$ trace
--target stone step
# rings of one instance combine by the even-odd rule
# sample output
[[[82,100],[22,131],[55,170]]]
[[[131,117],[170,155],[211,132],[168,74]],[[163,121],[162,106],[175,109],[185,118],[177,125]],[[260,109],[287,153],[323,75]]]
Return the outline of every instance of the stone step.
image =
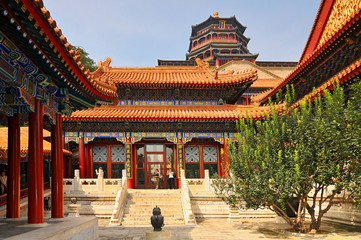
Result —
[[[156,206],[158,207],[163,211],[167,209],[177,209],[182,207],[182,205],[180,204],[171,204],[173,205],[165,204],[136,204],[132,205],[126,205],[125,209],[138,210],[136,209],[145,210],[149,210],[153,211],[153,210]]]
[[[154,204],[152,203],[169,203],[173,204],[181,202],[180,199],[171,199],[167,200],[167,199],[162,200],[158,199],[152,199],[148,198],[150,199],[136,199],[128,200],[128,203],[132,204],[135,203]]]
[[[124,212],[124,214],[153,214],[153,209],[145,210],[139,210],[141,211],[134,209],[136,210],[129,209],[125,209]],[[166,209],[163,211],[162,209],[162,215],[165,214],[178,214],[183,213],[182,209]]]
[[[175,195],[138,195],[136,196],[132,195],[128,195],[128,199],[153,199],[153,198],[165,200],[166,199],[168,200],[177,199],[179,198],[179,194]]]
[[[125,214],[135,213],[140,214],[152,214],[153,210],[154,209],[149,210],[145,209],[139,209],[131,211],[130,210],[129,208],[125,208],[124,213]],[[162,209],[162,215],[165,214],[176,214],[184,212],[182,210],[177,208],[178,209],[166,209],[163,211]]]
[[[145,221],[150,221],[151,216],[141,217],[136,216],[132,216],[130,217],[126,216],[123,220],[124,221],[132,222]],[[183,221],[183,217],[164,217],[165,221]]]
[[[114,206],[115,202],[115,201],[111,202],[106,202],[108,203],[100,202],[91,202],[88,204],[82,204],[82,206],[97,206],[95,207],[102,206]]]
[[[98,217],[103,216],[101,217],[106,216],[110,218],[112,214],[112,211],[95,211],[91,212],[87,211],[84,212],[80,211],[79,214],[82,215],[96,215]]]
[[[180,192],[176,192],[162,193],[154,192],[156,193],[129,193],[130,196],[157,196],[161,197],[174,196],[178,196]]]
[[[150,219],[147,221],[135,221],[129,222],[123,221],[121,225],[124,226],[152,226],[150,220]],[[164,224],[165,226],[176,225],[183,225],[185,224],[184,221],[167,221],[165,220]]]
[[[140,218],[145,219],[149,218],[154,214],[137,214],[131,213],[133,214],[127,214],[126,218]],[[173,214],[172,213],[164,214],[162,212],[162,216],[166,218],[175,218],[179,219],[178,218],[182,219],[183,217],[183,213],[179,213]]]
[[[170,225],[185,225],[184,220],[181,201],[180,194],[180,190],[129,190],[128,200],[124,212],[123,218],[121,224],[127,226],[138,226],[142,225],[147,226],[151,226],[150,219],[152,215],[153,209],[156,206],[160,207],[165,220],[165,224]]]

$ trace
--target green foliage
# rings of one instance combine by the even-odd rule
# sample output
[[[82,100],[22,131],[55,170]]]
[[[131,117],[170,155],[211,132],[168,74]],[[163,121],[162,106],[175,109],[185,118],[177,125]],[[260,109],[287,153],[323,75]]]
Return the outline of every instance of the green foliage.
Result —
[[[296,231],[303,232],[319,229],[322,217],[330,208],[334,199],[340,192],[346,190],[358,203],[361,195],[361,166],[359,162],[361,151],[361,113],[360,109],[361,97],[361,83],[357,83],[352,88],[351,97],[346,105],[343,88],[339,86],[335,87],[332,93],[325,90],[323,96],[315,98],[312,102],[301,102],[298,108],[291,107],[295,95],[293,87],[288,89],[286,94],[284,108],[281,115],[271,103],[272,117],[268,116],[263,120],[254,122],[251,118],[247,120],[242,119],[238,122],[239,136],[238,143],[228,144],[231,173],[229,179],[216,181],[214,185],[219,195],[231,205],[249,209],[264,207],[271,209],[284,218]],[[305,221],[306,210],[311,216],[311,225],[307,227]],[[290,209],[296,217],[290,217],[285,208]],[[325,208],[320,207],[327,203]]]
[[[80,60],[84,67],[88,69],[92,72],[96,70],[97,68],[95,61],[91,58],[89,57],[89,53],[85,51],[83,47],[77,46],[72,46],[72,49],[78,51],[78,52],[80,56]]]

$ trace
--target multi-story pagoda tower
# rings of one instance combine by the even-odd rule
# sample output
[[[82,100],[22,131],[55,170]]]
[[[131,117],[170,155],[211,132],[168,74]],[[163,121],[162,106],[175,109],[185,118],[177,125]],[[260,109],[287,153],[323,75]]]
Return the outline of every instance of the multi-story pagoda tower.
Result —
[[[254,61],[258,56],[258,54],[251,54],[247,47],[250,38],[243,36],[246,27],[239,23],[235,16],[228,18],[221,18],[218,16],[218,12],[214,12],[214,16],[210,16],[208,19],[201,23],[192,27],[192,33],[191,33],[189,49],[186,55],[186,60],[194,60],[199,58],[205,61],[216,61],[217,66],[221,65],[231,60],[249,60]]]

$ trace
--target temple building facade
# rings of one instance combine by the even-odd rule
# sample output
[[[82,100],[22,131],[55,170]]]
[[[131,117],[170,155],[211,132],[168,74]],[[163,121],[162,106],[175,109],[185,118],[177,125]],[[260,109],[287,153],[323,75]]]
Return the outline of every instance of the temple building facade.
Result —
[[[121,170],[126,168],[128,183],[128,187],[150,188],[154,187],[154,169],[159,169],[164,176],[169,169],[174,169],[179,178],[180,170],[185,169],[186,178],[204,178],[204,170],[208,169],[211,175],[216,174],[223,175],[228,164],[227,151],[225,147],[226,141],[232,141],[237,131],[236,122],[242,114],[245,118],[246,109],[250,113],[256,111],[250,105],[238,105],[237,102],[244,93],[257,79],[257,70],[251,69],[237,73],[233,72],[223,73],[210,69],[208,63],[197,59],[198,66],[192,67],[122,68],[110,66],[110,59],[100,63],[97,70],[90,75],[97,81],[116,86],[119,99],[118,105],[104,105],[92,109],[76,111],[69,117],[63,117],[63,128],[65,132],[65,142],[79,146],[77,150],[81,175],[88,178],[95,177],[95,170],[102,166],[106,178],[121,178]],[[258,109],[260,115],[262,110]]]
[[[177,178],[176,185],[180,187],[180,175],[184,172],[183,180],[205,178],[205,169],[212,175],[224,176],[229,165],[227,143],[236,141],[237,131],[237,120],[251,117],[259,121],[269,114],[268,101],[275,101],[278,93],[282,99],[288,84],[293,84],[295,89],[294,107],[298,107],[301,100],[312,100],[323,93],[325,88],[331,90],[338,84],[347,88],[348,84],[359,80],[361,67],[361,1],[322,0],[308,40],[299,62],[277,62],[255,61],[258,55],[250,53],[247,47],[249,39],[243,35],[246,28],[234,18],[221,18],[216,14],[200,24],[193,26],[186,60],[159,60],[157,67],[112,67],[110,58],[100,62],[96,71],[91,72],[82,65],[78,52],[72,48],[41,0],[2,0],[0,4],[0,109],[1,138],[8,138],[0,141],[0,170],[6,170],[8,177],[7,208],[7,218],[20,218],[20,189],[28,192],[28,223],[44,223],[44,188],[50,187],[52,196],[51,218],[64,218],[63,177],[72,178],[74,169],[79,169],[81,178],[96,178],[96,169],[104,169],[104,178],[121,178],[125,171],[127,188],[154,188],[155,183],[154,176],[157,168],[163,176],[170,169],[174,169]],[[28,128],[26,136],[22,127]]]

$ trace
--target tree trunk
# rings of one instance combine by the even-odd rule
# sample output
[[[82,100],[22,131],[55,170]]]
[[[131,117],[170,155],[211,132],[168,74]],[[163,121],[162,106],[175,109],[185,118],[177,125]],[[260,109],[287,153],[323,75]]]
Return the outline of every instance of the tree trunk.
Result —
[[[309,231],[310,233],[314,233],[314,234],[318,232],[321,224],[321,218],[319,217],[318,216],[317,221],[315,217],[314,218],[313,216],[312,221],[310,225]]]

